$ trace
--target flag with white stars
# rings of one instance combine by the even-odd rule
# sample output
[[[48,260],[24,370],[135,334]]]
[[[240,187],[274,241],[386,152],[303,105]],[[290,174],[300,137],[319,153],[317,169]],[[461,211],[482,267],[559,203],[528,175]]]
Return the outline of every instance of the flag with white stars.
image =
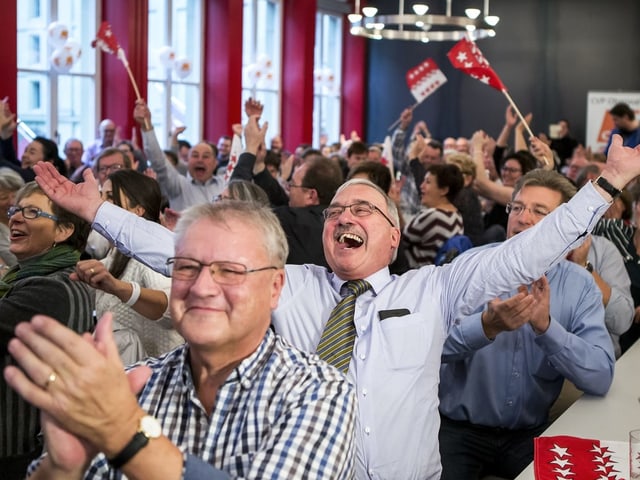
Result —
[[[471,40],[465,37],[454,45],[454,46],[447,54],[453,66],[474,78],[500,91],[506,91],[506,88],[498,76],[475,43]]]
[[[433,60],[430,58],[425,60],[415,67],[411,68],[406,75],[407,84],[412,94],[419,104],[447,81],[444,74]]]
[[[95,48],[99,48],[103,51],[110,54],[116,54],[120,48],[120,46],[112,30],[111,26],[107,21],[103,21],[96,35],[96,39],[90,44]]]
[[[629,480],[629,442],[596,440],[569,436],[549,436],[534,438],[534,468],[536,480]]]

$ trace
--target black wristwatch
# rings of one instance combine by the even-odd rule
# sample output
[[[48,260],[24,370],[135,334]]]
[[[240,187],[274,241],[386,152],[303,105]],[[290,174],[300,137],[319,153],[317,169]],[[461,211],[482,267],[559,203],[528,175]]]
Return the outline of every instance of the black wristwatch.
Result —
[[[601,176],[599,176],[593,181],[597,185],[610,195],[614,199],[622,194],[621,190],[618,189],[609,182],[608,180]]]
[[[138,430],[124,448],[114,457],[108,460],[109,465],[115,469],[119,469],[135,456],[138,452],[148,444],[150,439],[159,438],[162,434],[161,426],[157,419],[149,415],[145,415],[140,420]]]
[[[587,260],[584,266],[586,270],[590,273],[593,273],[594,268],[590,261]]]

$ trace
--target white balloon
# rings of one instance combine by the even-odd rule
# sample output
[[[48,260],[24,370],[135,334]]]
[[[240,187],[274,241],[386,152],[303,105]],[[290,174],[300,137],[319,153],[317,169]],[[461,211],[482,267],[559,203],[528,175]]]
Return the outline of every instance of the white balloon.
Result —
[[[174,65],[174,70],[176,74],[180,79],[184,79],[191,73],[192,69],[192,63],[188,58],[184,57],[179,59],[175,60]]]
[[[258,64],[254,63],[249,65],[245,68],[245,75],[247,79],[247,83],[252,87],[260,80],[262,76],[262,72]]]
[[[80,43],[70,38],[62,47],[62,49],[70,54],[74,57],[74,60],[78,60],[81,56],[82,52]]]
[[[49,40],[54,47],[59,47],[63,46],[69,37],[69,30],[67,26],[62,23],[56,21],[51,23],[48,27],[48,36]]]
[[[75,62],[75,58],[73,54],[67,51],[62,48],[58,48],[53,51],[51,58],[51,64],[54,69],[59,73],[68,73],[71,69]]]
[[[162,46],[158,51],[158,58],[163,68],[168,69],[173,68],[176,57],[175,52],[171,46]]]
[[[273,66],[273,64],[270,58],[265,54],[260,54],[262,55],[259,55],[256,63],[259,69],[263,72],[270,70]]]
[[[323,69],[319,68],[315,68],[313,73],[314,77],[314,87],[318,89],[322,87],[323,77]]]

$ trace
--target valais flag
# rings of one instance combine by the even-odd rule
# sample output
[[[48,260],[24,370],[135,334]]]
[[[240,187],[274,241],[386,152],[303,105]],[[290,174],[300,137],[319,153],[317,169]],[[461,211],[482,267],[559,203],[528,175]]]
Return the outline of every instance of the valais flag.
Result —
[[[501,91],[506,91],[506,88],[494,70],[492,69],[480,50],[473,41],[465,37],[457,43],[454,46],[447,54],[453,66],[474,78],[492,87]]]
[[[406,80],[409,88],[416,101],[420,103],[448,80],[433,60],[429,58],[425,60],[417,66],[409,70],[406,75]]]
[[[112,31],[111,25],[107,22],[103,21],[97,33],[96,38],[91,44],[94,48],[98,47],[103,51],[110,54],[116,54],[120,48],[120,46],[117,40]]]
[[[240,155],[242,152],[242,144],[241,137],[235,134],[233,136],[232,143],[229,156],[229,161],[227,167],[225,171],[224,179],[225,183],[229,181],[232,174],[234,170]]]
[[[392,142],[391,137],[387,135],[384,140],[381,158],[381,163],[389,168],[391,174],[392,182],[395,178],[394,173],[393,152],[392,147]]]
[[[536,480],[629,480],[629,442],[595,440],[569,436],[535,437],[534,469]]]

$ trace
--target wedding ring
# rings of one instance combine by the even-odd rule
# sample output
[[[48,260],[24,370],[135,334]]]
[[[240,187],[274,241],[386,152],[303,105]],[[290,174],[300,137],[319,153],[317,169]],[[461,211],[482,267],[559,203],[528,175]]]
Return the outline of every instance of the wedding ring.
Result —
[[[94,268],[90,268],[89,272],[92,276],[95,272],[95,269]]]
[[[57,380],[57,376],[54,370],[49,375],[45,383],[44,388],[45,389],[49,389],[47,388]]]

